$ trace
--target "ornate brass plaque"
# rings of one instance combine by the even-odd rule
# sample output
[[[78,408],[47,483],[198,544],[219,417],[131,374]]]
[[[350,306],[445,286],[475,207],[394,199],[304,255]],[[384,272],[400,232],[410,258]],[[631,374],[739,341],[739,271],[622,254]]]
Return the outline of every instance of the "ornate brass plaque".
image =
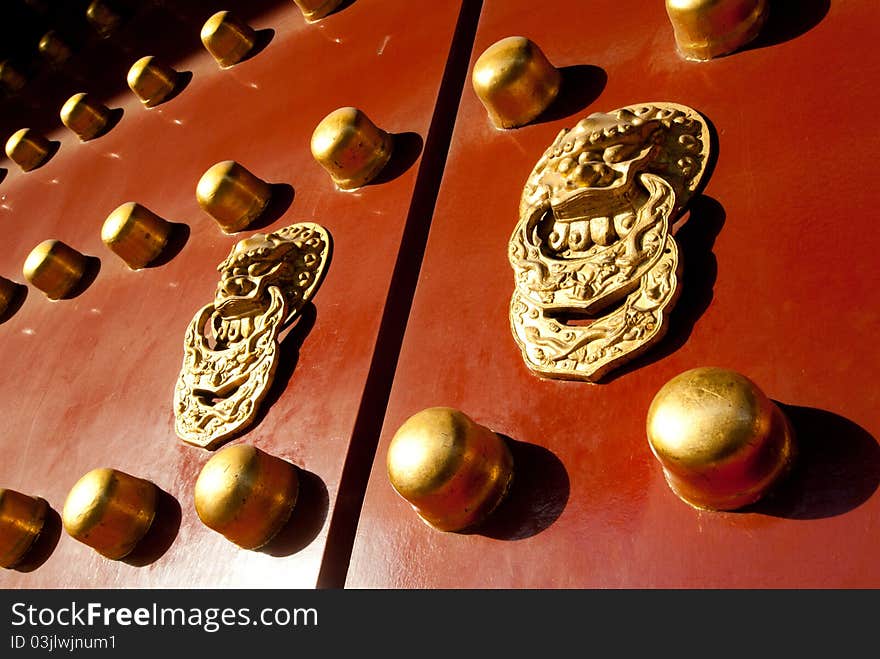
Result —
[[[258,233],[236,243],[228,257],[217,267],[221,275],[213,302],[198,310],[185,333],[183,365],[175,388],[174,405],[177,435],[187,443],[211,449],[252,424],[273,379],[278,359],[278,335],[297,315],[319,287],[329,261],[331,242],[329,233],[317,223],[298,223],[266,235]]]
[[[515,273],[515,287],[510,306],[511,329],[528,367],[539,375],[552,378],[597,381],[610,370],[633,358],[661,339],[667,327],[668,315],[676,299],[680,257],[670,228],[702,181],[710,151],[709,129],[704,119],[692,108],[670,103],[646,103],[588,116],[570,130],[562,130],[530,173],[521,198],[518,223],[509,242],[509,259]]]

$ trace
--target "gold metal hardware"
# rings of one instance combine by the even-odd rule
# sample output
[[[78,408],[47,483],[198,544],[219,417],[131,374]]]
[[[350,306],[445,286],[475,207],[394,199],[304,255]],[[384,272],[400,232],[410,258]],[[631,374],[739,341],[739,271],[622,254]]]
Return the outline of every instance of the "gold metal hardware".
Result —
[[[72,50],[68,44],[58,33],[53,30],[48,30],[41,38],[38,44],[38,51],[49,63],[56,67],[61,66],[67,62],[72,55]]]
[[[0,319],[4,316],[15,299],[18,293],[18,284],[10,280],[0,276]]]
[[[0,61],[0,84],[7,93],[13,94],[23,89],[27,83],[27,79],[23,72],[18,69],[10,60]]]
[[[222,68],[228,68],[242,61],[251,51],[255,45],[256,35],[253,29],[228,11],[220,11],[211,16],[205,23],[201,30],[201,39],[204,46]]]
[[[101,0],[93,0],[88,6],[86,10],[86,17],[88,21],[102,38],[107,38],[118,28],[122,21],[122,16],[109,4]]]
[[[171,230],[171,224],[140,204],[133,202],[127,202],[115,209],[107,218],[102,227],[101,237],[106,246],[126,262],[131,269],[136,270],[145,267],[160,255],[167,243]]]
[[[185,442],[208,449],[214,448],[251,425],[272,382],[278,360],[278,335],[293,320],[318,289],[329,262],[331,243],[329,232],[316,223],[298,223],[268,234],[257,233],[236,243],[228,257],[218,267],[220,278],[214,300],[196,313],[185,334],[183,363],[175,389],[174,406],[177,434]]]
[[[298,6],[307,22],[315,22],[331,13],[341,4],[342,0],[295,0],[296,5]]]
[[[23,128],[12,134],[6,142],[5,151],[8,157],[20,167],[23,171],[28,172],[38,167],[45,162],[51,151],[51,144],[47,138],[30,128]]]
[[[362,186],[375,178],[391,158],[393,143],[390,135],[376,126],[360,109],[352,107],[344,107],[333,111],[321,120],[314,130],[310,144],[313,157],[329,174],[336,185],[342,190],[351,190]]]
[[[86,257],[60,240],[51,239],[42,242],[31,251],[25,261],[23,268],[23,275],[32,285],[39,289],[49,298],[55,300],[63,298],[71,292],[81,280],[86,271],[87,263]]]
[[[666,10],[672,25],[679,53],[688,60],[704,61],[738,50],[753,40],[759,33],[767,19],[769,4],[767,0],[666,0]]]
[[[18,564],[26,555],[42,531],[48,510],[48,504],[44,499],[23,494],[14,490],[0,488],[0,567],[11,568]]]
[[[262,213],[269,203],[271,196],[271,186],[235,161],[222,161],[209,168],[198,181],[196,192],[197,200],[202,209],[214,218],[225,233],[233,233],[244,230]]]
[[[296,466],[249,445],[235,445],[221,449],[206,462],[195,483],[194,498],[197,514],[203,523],[232,542],[246,549],[256,549],[265,545],[280,531],[288,520],[297,500],[299,484]]]
[[[153,107],[161,103],[174,91],[177,72],[172,68],[159,61],[153,56],[146,56],[136,61],[130,69],[127,75],[127,82],[130,88],[139,99],[145,107]]]
[[[525,125],[544,111],[557,96],[561,83],[561,75],[535,43],[521,36],[511,36],[494,43],[481,54],[474,64],[472,75],[473,88],[486,110],[492,123],[498,128],[512,128]]]
[[[463,412],[447,407],[433,407],[421,411],[407,419],[396,432],[389,446],[386,461],[389,480],[397,493],[410,504],[423,521],[440,531],[460,531],[480,523],[497,507],[506,495],[513,477],[513,459],[507,446],[497,434],[473,421]]]
[[[728,369],[706,367],[689,370],[671,379],[655,395],[647,414],[647,433],[651,449],[662,466],[665,478],[673,492],[688,504],[701,509],[728,510],[740,508],[759,500],[790,468],[795,452],[792,428],[783,412],[747,377]]]
[[[91,547],[101,554],[112,559],[121,559],[128,555],[148,531],[155,516],[159,489],[151,482],[114,469],[99,468],[86,473],[71,489],[66,499],[62,514],[62,521],[66,532],[75,539]]]
[[[552,378],[597,381],[608,371],[634,358],[662,338],[668,324],[668,316],[676,300],[679,271],[678,250],[670,229],[703,179],[710,148],[709,128],[703,118],[690,107],[669,103],[650,103],[625,107],[609,114],[597,113],[584,118],[571,130],[562,130],[529,175],[520,202],[519,221],[511,237],[508,256],[515,274],[515,287],[510,306],[510,326],[527,366],[539,375]]]
[[[70,97],[61,108],[60,117],[65,126],[77,134],[81,141],[87,141],[101,135],[108,126],[110,119],[110,110],[87,93],[77,93]]]

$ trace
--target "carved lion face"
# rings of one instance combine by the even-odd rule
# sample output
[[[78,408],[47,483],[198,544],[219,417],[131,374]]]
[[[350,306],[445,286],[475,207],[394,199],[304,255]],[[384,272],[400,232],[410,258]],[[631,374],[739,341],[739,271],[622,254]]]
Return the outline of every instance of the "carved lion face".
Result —
[[[707,123],[692,109],[668,102],[625,107],[610,113],[595,113],[581,120],[572,130],[563,130],[539,160],[526,182],[520,204],[520,219],[510,241],[509,258],[515,272],[516,287],[511,306],[511,326],[529,368],[548,377],[594,380],[660,338],[665,328],[663,312],[674,303],[678,255],[669,228],[700,183],[709,153],[709,137]],[[664,295],[650,303],[635,304],[650,276],[652,280],[664,272]],[[626,296],[637,296],[625,303],[623,311],[609,308]],[[579,324],[570,323],[577,316]]]
[[[330,249],[330,236],[322,226],[311,223],[299,223],[269,234],[255,234],[238,242],[229,255],[218,267],[220,278],[213,302],[200,309],[189,326],[184,340],[184,361],[175,391],[176,432],[185,442],[210,448],[240,432],[252,423],[273,379],[278,357],[277,341],[280,331],[315,293],[328,264]],[[209,337],[203,332],[210,327]]]

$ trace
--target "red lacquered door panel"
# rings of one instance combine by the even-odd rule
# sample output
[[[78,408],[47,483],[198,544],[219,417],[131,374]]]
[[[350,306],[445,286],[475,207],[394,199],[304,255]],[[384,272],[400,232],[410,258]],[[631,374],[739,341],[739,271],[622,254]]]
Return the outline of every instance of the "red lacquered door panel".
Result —
[[[0,275],[24,284],[21,268],[32,246],[53,237],[101,261],[93,283],[76,298],[52,302],[32,286],[17,312],[0,327],[0,416],[0,480],[3,486],[44,498],[60,513],[69,489],[80,476],[95,467],[108,466],[152,481],[170,496],[139,560],[111,561],[61,533],[55,518],[56,547],[36,570],[2,572],[3,587],[315,587],[322,569],[341,571],[324,563],[331,520],[342,527],[353,521],[335,517],[345,460],[356,440],[355,426],[381,411],[362,404],[397,255],[415,197],[414,190],[460,8],[459,2],[427,3],[357,0],[317,23],[307,24],[294,3],[161,3],[143,8],[121,31],[77,57],[90,58],[73,79],[52,73],[74,93],[93,79],[108,90],[107,68],[115,70],[119,84],[102,99],[123,116],[105,136],[83,143],[56,122],[48,137],[60,142],[58,152],[42,167],[26,174],[6,159],[0,190],[0,223],[4,232]],[[333,257],[313,307],[285,337],[279,372],[258,424],[235,442],[252,444],[301,467],[301,493],[289,527],[264,551],[244,551],[201,524],[193,507],[192,485],[211,452],[185,445],[175,436],[172,397],[182,358],[184,332],[195,311],[213,298],[218,266],[235,242],[252,231],[227,236],[197,205],[194,188],[204,170],[220,160],[236,160],[279,190],[269,212],[251,229],[268,231],[301,221],[320,222],[333,236]],[[358,106],[380,127],[398,136],[398,150],[380,181],[354,192],[339,192],[309,153],[311,132],[323,116],[340,106]],[[101,243],[101,223],[114,208],[126,201],[137,201],[168,220],[188,225],[188,239],[171,259],[159,266],[133,272]],[[217,9],[236,10],[260,35],[261,51],[235,67],[222,71],[199,41],[199,26]],[[125,86],[124,71],[140,56],[159,53],[175,56],[167,62],[192,75],[187,86],[172,99],[147,111]],[[13,98],[5,108],[4,141],[28,116]],[[39,97],[35,95],[33,119],[46,122]],[[173,37],[187,40],[173,46],[162,40]]]
[[[486,0],[470,63],[494,41],[513,34],[532,38],[556,66],[569,68],[561,101],[539,120],[519,129],[495,131],[469,85],[465,88],[387,413],[360,520],[347,580],[347,587],[443,588],[448,587],[878,587],[880,579],[875,547],[880,533],[880,467],[876,329],[880,299],[876,249],[874,159],[880,136],[862,116],[877,104],[880,60],[874,49],[852,48],[878,33],[878,16],[871,1],[772,3],[775,14],[760,40],[742,52],[701,64],[679,58],[662,2],[603,0],[588,3]],[[534,163],[559,132],[587,114],[648,101],[671,101],[694,107],[711,122],[717,135],[717,163],[705,188],[676,234],[684,259],[682,294],[663,342],[600,384],[542,380],[527,370],[508,327],[508,305],[514,282],[506,254],[523,184]],[[771,496],[748,510],[722,513],[698,511],[682,503],[668,488],[646,441],[645,417],[654,394],[672,376],[696,366],[723,366],[747,374],[790,414],[801,452],[795,471]],[[509,500],[474,533],[441,533],[426,526],[388,484],[384,457],[395,430],[414,412],[435,405],[453,406],[512,441],[517,474]]]

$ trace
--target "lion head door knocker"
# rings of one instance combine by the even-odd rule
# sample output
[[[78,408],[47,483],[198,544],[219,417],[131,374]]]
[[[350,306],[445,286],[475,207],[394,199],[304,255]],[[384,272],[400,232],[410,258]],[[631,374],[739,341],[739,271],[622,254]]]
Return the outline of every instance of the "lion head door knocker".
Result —
[[[317,223],[298,223],[268,234],[257,233],[236,243],[228,257],[217,267],[221,274],[214,300],[196,313],[185,334],[183,363],[175,389],[174,404],[177,434],[184,442],[211,449],[245,429],[254,421],[261,403],[271,385],[278,361],[278,336],[313,296],[321,282],[329,261],[331,246],[330,234]]]
[[[529,175],[520,202],[519,221],[509,242],[509,259],[514,270],[516,287],[509,307],[512,332],[528,367],[539,375],[552,378],[598,381],[606,372],[635,357],[663,337],[668,324],[668,315],[676,300],[680,258],[671,227],[701,183],[709,159],[710,139],[707,122],[692,108],[670,103],[646,103],[588,116],[570,130],[562,130]]]

